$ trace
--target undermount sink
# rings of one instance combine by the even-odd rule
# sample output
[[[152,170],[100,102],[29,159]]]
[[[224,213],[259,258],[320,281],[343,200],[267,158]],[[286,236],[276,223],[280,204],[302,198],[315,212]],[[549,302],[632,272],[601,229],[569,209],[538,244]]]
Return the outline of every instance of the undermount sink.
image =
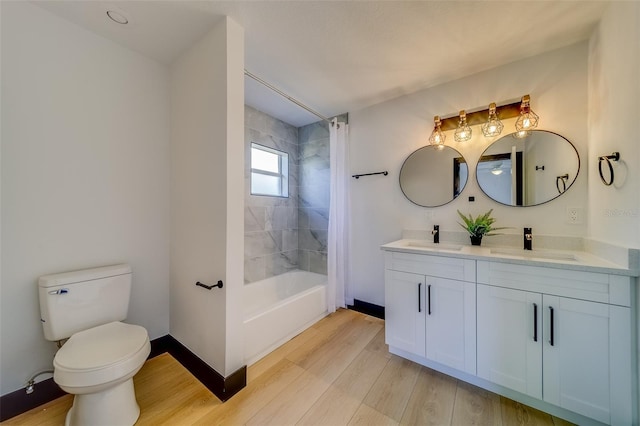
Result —
[[[575,254],[571,253],[559,252],[519,249],[502,248],[491,248],[491,254],[523,257],[530,259],[548,260],[569,261],[576,261],[578,260]]]
[[[450,244],[446,243],[435,243],[427,241],[408,241],[405,245],[409,247],[424,248],[435,250],[459,251],[462,249],[463,245]]]

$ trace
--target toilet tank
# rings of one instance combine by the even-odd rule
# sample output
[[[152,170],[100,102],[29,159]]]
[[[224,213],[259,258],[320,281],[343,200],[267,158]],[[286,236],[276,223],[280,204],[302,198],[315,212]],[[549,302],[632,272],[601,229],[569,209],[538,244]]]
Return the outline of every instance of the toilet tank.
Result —
[[[132,269],[127,263],[109,266],[41,276],[38,282],[41,317],[45,338],[51,341],[55,341],[65,339],[77,332],[114,321],[123,321],[127,315],[130,295],[132,275]]]

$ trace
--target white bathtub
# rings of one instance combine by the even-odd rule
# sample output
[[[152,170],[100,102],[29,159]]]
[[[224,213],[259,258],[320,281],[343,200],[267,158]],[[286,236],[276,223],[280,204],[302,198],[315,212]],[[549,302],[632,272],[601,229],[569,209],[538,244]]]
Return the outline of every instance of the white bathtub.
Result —
[[[244,304],[244,350],[246,364],[250,365],[309,327],[327,314],[326,297],[326,275],[296,270],[257,282],[245,285],[243,290]]]

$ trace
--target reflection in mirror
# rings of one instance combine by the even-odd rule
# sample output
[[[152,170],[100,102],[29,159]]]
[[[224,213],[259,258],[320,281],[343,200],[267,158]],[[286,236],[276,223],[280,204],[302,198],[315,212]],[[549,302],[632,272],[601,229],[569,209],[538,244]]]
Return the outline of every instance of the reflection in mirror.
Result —
[[[495,201],[512,206],[532,206],[545,203],[561,195],[574,183],[579,171],[580,162],[577,150],[567,139],[555,133],[534,129],[527,137],[519,139],[509,135],[500,138],[487,148],[479,160],[476,170],[477,181],[483,192]]]
[[[425,146],[415,151],[407,157],[400,171],[400,187],[406,197],[415,204],[425,207],[437,207],[448,203],[457,197],[465,187],[468,176],[468,169],[466,161],[458,151],[448,146]]]

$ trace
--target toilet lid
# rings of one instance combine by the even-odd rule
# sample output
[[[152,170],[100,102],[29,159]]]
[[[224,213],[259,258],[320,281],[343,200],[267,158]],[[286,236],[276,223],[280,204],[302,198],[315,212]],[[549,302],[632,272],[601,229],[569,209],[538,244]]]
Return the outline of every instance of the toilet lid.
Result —
[[[68,370],[91,370],[105,368],[122,361],[132,356],[142,349],[148,341],[148,333],[144,327],[117,322],[113,322],[76,333],[64,344],[56,354],[54,361],[54,366]]]

